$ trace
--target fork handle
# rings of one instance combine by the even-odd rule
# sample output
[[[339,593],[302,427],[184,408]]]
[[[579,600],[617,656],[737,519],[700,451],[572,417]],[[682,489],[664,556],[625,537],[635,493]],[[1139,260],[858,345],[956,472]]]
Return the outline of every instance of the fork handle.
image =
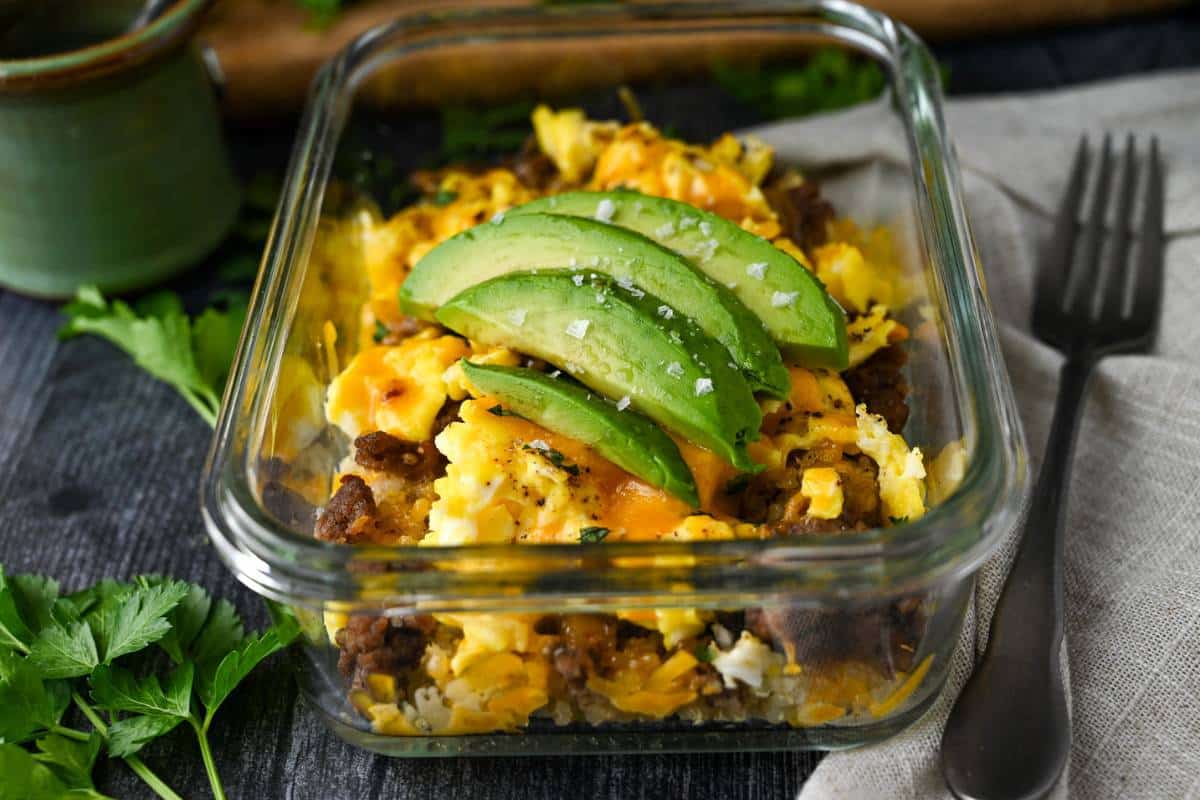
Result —
[[[1059,391],[1043,460],[1016,556],[994,614],[987,649],[962,692],[948,720],[942,742],[943,770],[947,783],[956,796],[976,800],[1013,800],[1042,797],[1052,789],[1070,754],[1070,729],[1060,659],[1063,630],[1063,543],[1070,470],[1083,401],[1096,358],[1088,352],[1070,357],[1061,369]]]

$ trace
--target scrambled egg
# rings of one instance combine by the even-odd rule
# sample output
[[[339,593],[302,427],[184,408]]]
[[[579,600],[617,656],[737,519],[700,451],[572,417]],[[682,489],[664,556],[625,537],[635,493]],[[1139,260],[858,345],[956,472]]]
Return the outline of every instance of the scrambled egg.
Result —
[[[907,328],[897,321],[888,317],[888,308],[880,303],[872,306],[869,312],[852,320],[847,326],[849,364],[851,368],[864,362],[880,350],[907,338],[908,334]]]
[[[878,466],[880,497],[884,512],[892,524],[915,520],[925,514],[925,470],[920,449],[914,448],[910,450],[902,437],[889,431],[882,417],[868,413],[865,404],[856,406],[857,430],[857,444],[860,450],[872,458]]]
[[[835,469],[828,467],[813,467],[803,471],[800,494],[809,500],[809,506],[805,513],[809,516],[822,519],[835,519],[842,514],[844,500],[840,477]]]
[[[443,377],[450,366],[470,353],[467,343],[456,336],[437,336],[431,332],[419,334],[394,346],[374,346],[359,352],[328,387],[325,411],[330,421],[352,438],[370,432],[380,430],[403,440],[418,442],[430,439],[434,422],[450,391]]]

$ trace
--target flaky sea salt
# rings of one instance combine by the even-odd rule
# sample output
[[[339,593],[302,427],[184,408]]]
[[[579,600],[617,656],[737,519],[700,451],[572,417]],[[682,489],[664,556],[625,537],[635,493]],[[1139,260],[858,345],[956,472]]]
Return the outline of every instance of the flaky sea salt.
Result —
[[[517,326],[523,325],[527,316],[527,310],[523,308],[514,309],[507,314],[508,318],[511,323]]]
[[[616,408],[620,411],[624,411],[627,407],[628,408],[631,402],[630,397],[627,395],[620,397],[616,404]]]
[[[756,262],[748,265],[746,271],[748,275],[758,280],[763,280],[768,266],[767,262]]]
[[[684,373],[682,365],[678,362],[672,362],[667,365],[666,370],[667,374],[675,378],[681,377]]]
[[[604,198],[598,204],[595,213],[595,218],[600,221],[607,222],[611,222],[616,210],[614,202],[608,198]]]
[[[678,226],[679,230],[687,230],[695,226],[698,220],[694,217],[686,216],[679,220]]]
[[[658,239],[673,237],[676,231],[675,226],[672,222],[668,221],[659,226],[654,233],[656,238]]]
[[[800,292],[789,292],[775,291],[772,296],[771,301],[773,307],[781,308],[793,305]]]
[[[551,449],[549,444],[545,441],[541,439],[535,439],[527,442],[527,446],[532,449],[545,452]]]
[[[664,304],[659,306],[657,310],[658,315],[668,320],[673,318],[675,312],[670,307]]]
[[[713,392],[714,390],[713,381],[708,378],[698,378],[695,382],[695,392],[696,396],[702,396]]]
[[[632,279],[627,276],[622,276],[617,279],[617,284],[635,297],[640,298],[645,296],[645,292],[636,287],[633,282]]]
[[[699,223],[699,229],[703,236],[712,236],[712,226],[710,222],[705,220]]]
[[[707,239],[697,245],[694,255],[704,261],[711,259],[719,247],[719,242],[715,239]]]
[[[496,212],[491,219],[491,223],[498,224],[503,222],[505,218],[504,212]]]
[[[586,319],[576,319],[569,323],[564,331],[574,338],[582,340],[585,336],[590,325],[590,321]]]
[[[576,274],[572,276],[573,283],[577,286],[582,286],[584,281],[584,276],[581,274]]]

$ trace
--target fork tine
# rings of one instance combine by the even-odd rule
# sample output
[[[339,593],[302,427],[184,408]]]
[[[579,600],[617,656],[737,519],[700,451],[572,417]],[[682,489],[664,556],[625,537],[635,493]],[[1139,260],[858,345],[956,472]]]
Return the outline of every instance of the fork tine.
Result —
[[[1107,263],[1107,281],[1103,290],[1103,305],[1100,319],[1115,320],[1122,316],[1126,295],[1131,220],[1130,216],[1136,184],[1137,169],[1134,138],[1131,132],[1127,137],[1123,161],[1123,173],[1114,220],[1114,234],[1112,246]]]
[[[1096,280],[1087,280],[1087,276],[1096,276],[1098,271],[1098,259],[1104,236],[1104,223],[1109,199],[1112,168],[1111,136],[1106,133],[1103,140],[1100,163],[1090,215],[1081,235],[1082,256],[1078,263],[1081,274],[1079,280],[1069,279],[1065,308],[1070,315],[1080,309],[1089,317]]]
[[[1157,137],[1152,137],[1148,162],[1147,192],[1140,234],[1141,242],[1131,319],[1148,326],[1156,324],[1162,294],[1164,230],[1164,184]],[[1153,335],[1152,327],[1149,335]]]
[[[1065,192],[1055,221],[1053,239],[1040,265],[1036,281],[1034,307],[1034,327],[1038,328],[1058,310],[1064,296],[1072,260],[1077,218],[1082,202],[1087,169],[1088,153],[1088,140],[1085,134],[1079,141]]]

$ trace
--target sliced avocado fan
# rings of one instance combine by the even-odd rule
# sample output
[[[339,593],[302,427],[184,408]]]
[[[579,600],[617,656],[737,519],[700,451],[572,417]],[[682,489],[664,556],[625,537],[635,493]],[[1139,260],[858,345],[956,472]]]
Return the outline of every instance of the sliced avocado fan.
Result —
[[[572,268],[616,279],[622,286],[634,286],[663,299],[654,311],[664,316],[688,316],[695,320],[702,330],[725,346],[754,389],[784,399],[790,391],[790,379],[778,349],[762,321],[729,290],[707,277],[686,259],[631,230],[588,218],[528,213],[476,226],[437,245],[416,264],[400,290],[400,303],[405,312],[424,319],[434,319],[438,307],[468,287],[509,272]]]
[[[649,484],[673,494],[695,508],[699,503],[695,482],[674,441],[649,419],[629,409],[620,410],[616,406],[584,388],[565,379],[556,379],[532,369],[473,364],[463,359],[461,366],[468,380],[481,393],[496,396],[508,410],[549,430],[583,443],[619,467]]]
[[[584,217],[596,216],[598,208],[615,225],[633,230],[692,260],[699,269],[722,286],[730,288],[742,303],[760,318],[785,356],[807,366],[843,369],[848,363],[845,313],[812,272],[770,242],[747,231],[731,221],[682,202],[626,190],[608,192],[574,192],[542,198],[506,212],[509,218],[546,213]]]
[[[667,319],[657,313],[663,301],[635,287],[626,288],[601,275],[557,270],[507,274],[470,287],[446,301],[435,315],[441,324],[483,345],[505,345],[555,365],[595,391],[620,402],[628,398],[629,406],[671,431],[717,454],[739,469],[752,472],[761,469],[747,454],[746,443],[758,437],[762,414],[747,381],[732,362],[725,348],[682,314]]]

